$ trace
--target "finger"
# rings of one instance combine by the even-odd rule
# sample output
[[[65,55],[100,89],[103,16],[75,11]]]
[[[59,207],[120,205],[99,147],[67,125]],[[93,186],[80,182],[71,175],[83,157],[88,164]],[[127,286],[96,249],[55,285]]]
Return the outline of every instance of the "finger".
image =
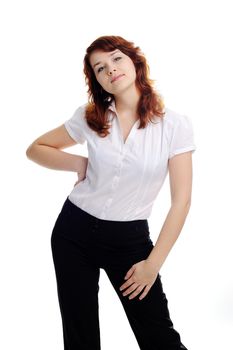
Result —
[[[145,289],[139,298],[141,300],[147,295],[151,287],[147,285]]]
[[[135,283],[125,291],[123,292],[123,296],[125,296],[129,294],[135,290],[135,289],[140,285]]]
[[[143,289],[145,286],[139,286],[128,298],[128,299],[132,299],[138,295]]]
[[[135,269],[135,266],[132,266],[128,271],[125,276],[124,279],[127,279],[131,276]]]
[[[135,282],[131,280],[133,279],[131,279],[129,280],[122,285],[119,289],[120,289],[120,291],[127,288],[128,287],[130,286]]]

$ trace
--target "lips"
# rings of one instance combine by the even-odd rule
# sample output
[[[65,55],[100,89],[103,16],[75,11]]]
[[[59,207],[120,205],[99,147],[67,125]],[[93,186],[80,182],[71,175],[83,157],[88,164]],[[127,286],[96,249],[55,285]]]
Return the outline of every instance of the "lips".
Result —
[[[111,84],[112,83],[118,79],[119,78],[123,76],[124,76],[124,74],[120,74],[122,75],[119,75],[115,77],[111,80]]]

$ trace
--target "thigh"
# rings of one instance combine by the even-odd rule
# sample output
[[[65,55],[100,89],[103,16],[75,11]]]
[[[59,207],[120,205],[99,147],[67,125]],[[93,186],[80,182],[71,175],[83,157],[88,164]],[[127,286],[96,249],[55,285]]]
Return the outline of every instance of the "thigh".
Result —
[[[54,230],[51,239],[51,247],[53,260],[60,293],[61,293],[70,298],[74,298],[78,301],[78,295],[81,303],[82,303],[82,297],[87,297],[96,294],[99,289],[99,285],[98,285],[100,270],[97,266],[92,263],[88,254],[86,254],[84,247],[80,245],[68,238],[58,234]]]
[[[62,281],[61,287],[65,289],[69,294],[78,292],[84,294],[89,290],[98,289],[97,286],[100,271],[98,267],[94,265],[90,258],[89,250],[90,220],[88,215],[85,216],[85,213],[77,207],[75,207],[68,199],[64,203],[53,228],[51,238],[51,246],[54,264],[58,280],[57,282]],[[72,286],[69,291],[69,286]],[[87,287],[93,287],[90,289]]]
[[[133,315],[138,316],[143,320],[144,318],[147,322],[151,317],[154,321],[157,317],[158,320],[163,318],[168,319],[169,315],[169,311],[168,311],[166,294],[164,292],[160,274],[158,274],[156,279],[154,283],[145,297],[141,300],[139,300],[139,296],[144,292],[142,290],[137,296],[132,299],[128,299],[129,295],[123,296],[123,291],[119,290],[120,286],[125,282],[124,277],[125,275],[132,265],[133,264],[129,264],[124,267],[118,268],[105,268],[105,271],[120,300],[127,312],[130,311]]]
[[[138,299],[142,292],[136,297],[130,300],[129,300],[127,296],[122,296],[123,291],[119,291],[120,286],[125,282],[124,277],[133,264],[147,259],[154,246],[150,236],[149,228],[147,223],[145,221],[137,223],[128,226],[126,231],[122,225],[122,231],[114,233],[111,239],[112,245],[111,254],[105,255],[105,263],[103,267],[119,297],[124,306],[130,307],[131,305],[136,306],[135,312],[140,312],[140,308],[143,306],[144,312],[146,307],[149,315],[153,303],[153,309],[164,307],[166,303],[166,297],[162,286],[160,273],[157,277],[146,297],[141,300]]]
[[[158,274],[156,280],[147,294],[142,300],[138,299],[142,292],[139,295],[132,299],[128,299],[128,296],[123,296],[119,288],[124,282],[124,276],[130,267],[129,265],[124,268],[119,270],[120,269],[107,268],[106,272],[121,302],[127,317],[141,350],[152,350],[156,349],[165,350],[188,350],[181,342],[181,338],[179,332],[174,327],[170,314],[168,306],[168,301],[165,292],[164,292],[160,274]]]
[[[119,290],[120,286],[125,282],[124,277],[133,264],[147,258],[154,246],[151,240],[149,230],[145,222],[141,224],[136,225],[137,229],[133,232],[129,233],[125,232],[124,239],[126,246],[123,245],[121,250],[112,254],[112,257],[104,267],[104,269],[120,300],[126,313],[127,317],[141,349],[150,350],[157,348],[163,350],[172,349],[186,349],[181,343],[179,333],[174,329],[169,310],[167,297],[164,291],[160,273],[159,272],[156,279],[146,296],[141,301],[139,297],[143,292],[142,290],[134,299],[128,299],[128,296],[123,296],[123,291]],[[135,232],[135,240],[133,234]],[[122,233],[119,237],[123,237]]]

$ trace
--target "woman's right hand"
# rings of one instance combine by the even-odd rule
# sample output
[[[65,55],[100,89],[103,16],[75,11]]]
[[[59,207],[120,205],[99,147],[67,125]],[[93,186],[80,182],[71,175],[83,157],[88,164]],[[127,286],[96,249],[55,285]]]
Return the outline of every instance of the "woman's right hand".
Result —
[[[86,173],[82,174],[79,174],[78,176],[78,180],[75,182],[74,187],[80,182],[84,180],[86,177]]]
[[[83,156],[83,161],[84,159],[82,167],[77,173],[78,177],[78,180],[75,182],[74,187],[80,182],[84,180],[86,177],[86,171],[88,163],[88,158],[84,157]]]

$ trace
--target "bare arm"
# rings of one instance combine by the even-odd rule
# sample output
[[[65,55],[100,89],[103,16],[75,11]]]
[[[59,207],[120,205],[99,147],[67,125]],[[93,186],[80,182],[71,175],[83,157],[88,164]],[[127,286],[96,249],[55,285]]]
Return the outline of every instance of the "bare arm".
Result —
[[[78,155],[71,154],[67,152],[61,150],[74,145],[78,143],[72,139],[66,129],[63,123],[62,125],[42,135],[35,140],[33,142],[26,150],[26,156],[31,160],[42,166],[52,169],[57,170],[71,171],[76,172],[81,175],[85,173],[87,165],[88,158]]]
[[[179,154],[173,157],[169,161],[169,171],[171,195],[171,206],[162,228],[155,245],[147,259],[158,272],[177,239],[181,231],[190,208],[191,202],[192,178],[192,157],[191,152],[184,152],[186,153]]]

